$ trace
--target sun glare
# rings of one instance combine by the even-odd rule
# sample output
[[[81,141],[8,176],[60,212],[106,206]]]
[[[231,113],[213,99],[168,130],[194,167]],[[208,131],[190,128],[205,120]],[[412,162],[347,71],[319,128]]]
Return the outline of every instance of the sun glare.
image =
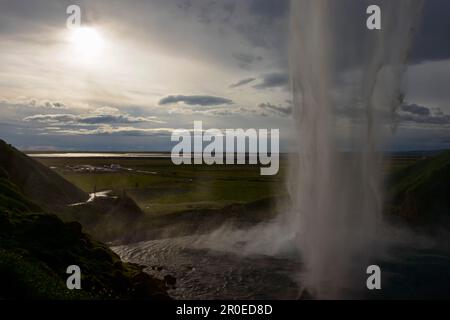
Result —
[[[84,60],[89,61],[97,57],[101,54],[104,44],[103,38],[99,31],[93,28],[89,27],[80,27],[73,30],[71,36],[71,42],[74,44],[76,53],[78,57]]]

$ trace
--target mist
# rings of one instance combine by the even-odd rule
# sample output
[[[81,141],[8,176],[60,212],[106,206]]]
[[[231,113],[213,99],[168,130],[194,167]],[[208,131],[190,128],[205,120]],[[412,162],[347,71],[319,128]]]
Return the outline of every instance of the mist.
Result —
[[[382,9],[382,30],[367,30],[365,9],[372,3],[365,2],[320,0],[303,0],[291,2],[290,51],[291,84],[296,125],[295,152],[291,158],[287,180],[290,202],[278,203],[279,215],[271,221],[257,225],[247,230],[238,230],[227,224],[211,233],[195,240],[195,246],[245,255],[289,256],[302,262],[293,276],[299,287],[299,297],[310,296],[320,299],[359,298],[366,289],[367,267],[383,259],[392,259],[387,254],[387,249],[395,245],[433,246],[433,240],[419,237],[412,231],[392,226],[382,219],[384,199],[383,181],[386,170],[383,152],[395,133],[395,113],[403,98],[403,79],[415,29],[419,21],[423,1],[376,1]]]
[[[402,80],[414,30],[421,7],[421,1],[383,1],[378,3],[382,9],[382,30],[368,30],[363,19],[357,17],[364,16],[365,11],[359,11],[349,5],[349,1],[306,0],[291,2],[291,75],[297,131],[297,161],[293,161],[290,192],[294,206],[288,213],[289,227],[295,235],[295,242],[305,264],[299,280],[302,286],[317,298],[336,298],[351,297],[354,293],[352,288],[362,287],[366,269],[383,249],[384,241],[380,241],[384,224],[382,219],[383,201],[383,191],[381,184],[383,176],[382,153],[383,145],[389,140],[394,117],[386,118],[386,114],[394,115],[395,110],[402,101]],[[359,109],[360,117],[342,134],[337,116],[338,108]],[[353,21],[348,27],[342,28],[343,22]],[[342,153],[342,142],[350,152]],[[355,285],[355,281],[361,281],[361,286]]]

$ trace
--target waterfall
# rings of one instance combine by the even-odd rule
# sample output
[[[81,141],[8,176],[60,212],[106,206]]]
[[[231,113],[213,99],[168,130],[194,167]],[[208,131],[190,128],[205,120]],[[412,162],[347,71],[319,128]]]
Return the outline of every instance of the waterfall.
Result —
[[[295,149],[297,153],[292,162],[289,186],[294,207],[289,212],[287,218],[289,231],[295,234],[295,244],[301,253],[305,268],[302,272],[300,282],[315,298],[341,298],[352,297],[352,291],[365,289],[366,269],[373,262],[380,247],[378,239],[384,223],[382,218],[383,200],[382,180],[383,174],[382,150],[389,142],[389,135],[395,123],[395,109],[403,101],[402,82],[414,30],[421,8],[421,0],[380,1],[330,0],[292,0],[291,5],[291,17],[290,64],[294,110],[297,132]],[[382,30],[369,30],[366,26],[366,7],[376,3],[381,9]]]

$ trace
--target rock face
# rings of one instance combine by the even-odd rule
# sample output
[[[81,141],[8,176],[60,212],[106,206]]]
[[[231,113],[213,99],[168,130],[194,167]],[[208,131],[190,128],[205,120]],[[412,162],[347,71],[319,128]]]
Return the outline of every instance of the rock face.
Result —
[[[47,213],[27,195],[31,194],[35,197],[44,196],[50,199],[64,197],[57,202],[62,204],[85,196],[64,180],[49,174],[34,162],[20,155],[18,151],[0,143],[0,272],[0,299],[22,298],[31,299],[169,299],[164,282],[153,278],[142,271],[143,267],[124,262],[104,244],[83,233],[81,224],[77,222],[64,223],[58,216]],[[81,270],[81,290],[69,290],[65,284],[69,275],[65,272],[70,265],[78,265]],[[39,192],[30,190],[34,182],[38,183],[37,189],[50,188]],[[55,181],[62,184],[62,190],[56,191]],[[21,183],[21,187],[15,185],[17,181]],[[55,196],[50,195],[53,191],[57,192]],[[71,190],[76,194],[65,193]],[[13,158],[18,155],[17,162]],[[4,151],[10,155],[5,156]]]
[[[48,168],[36,161],[30,158],[13,147],[0,140],[0,166],[9,174],[9,178],[11,182],[20,187],[24,195],[37,204],[47,209],[53,209],[73,203],[84,201],[88,198],[87,194]]]
[[[157,280],[142,272],[142,267],[135,265],[121,262],[119,257],[104,245],[79,232],[77,226],[65,224],[55,216],[43,214],[28,214],[21,217],[9,215],[7,218],[3,210],[0,217],[4,227],[6,222],[13,220],[14,227],[8,226],[7,231],[3,226],[0,238],[0,277],[2,285],[0,291],[0,298],[64,299],[168,299],[163,282]],[[66,286],[66,280],[68,276],[66,272],[67,267],[73,264],[80,266],[82,277],[81,284],[82,290],[68,290]]]
[[[170,275],[165,275],[164,278],[164,282],[165,282],[167,286],[174,287],[176,284],[176,278],[174,276]]]
[[[99,198],[91,202],[73,207],[69,206],[76,203],[85,203],[90,196],[50,169],[4,142],[0,139],[0,166],[10,182],[14,184],[25,197],[47,212],[53,213],[65,221],[78,221],[89,234],[95,235],[96,239],[103,241],[111,241],[115,240],[133,227],[144,214],[132,199],[124,195],[116,198]]]
[[[93,201],[75,206],[63,208],[58,212],[58,216],[65,221],[77,221],[81,223],[83,227],[89,234],[94,235],[96,239],[107,242],[112,242],[123,243],[128,234],[134,234],[133,230],[136,229],[144,214],[137,204],[131,198],[125,197],[118,197],[116,198],[98,198]]]

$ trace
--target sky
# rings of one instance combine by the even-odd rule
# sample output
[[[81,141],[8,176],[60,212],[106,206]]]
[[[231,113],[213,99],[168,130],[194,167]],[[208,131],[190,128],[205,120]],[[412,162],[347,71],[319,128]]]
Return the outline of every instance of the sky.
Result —
[[[289,83],[289,0],[134,0],[130,1],[108,0],[75,1],[47,0],[32,1],[16,0],[0,0],[0,138],[24,150],[103,150],[166,151],[171,149],[170,134],[175,129],[193,129],[193,121],[203,121],[205,128],[280,128],[281,150],[288,150],[295,139],[292,98]],[[417,32],[405,78],[405,102],[398,112],[398,124],[391,147],[396,150],[423,150],[450,148],[450,2],[446,0],[426,0],[422,20]],[[88,32],[80,36],[66,26],[66,7],[75,4],[81,7],[81,25]],[[345,0],[350,7],[353,1]]]

